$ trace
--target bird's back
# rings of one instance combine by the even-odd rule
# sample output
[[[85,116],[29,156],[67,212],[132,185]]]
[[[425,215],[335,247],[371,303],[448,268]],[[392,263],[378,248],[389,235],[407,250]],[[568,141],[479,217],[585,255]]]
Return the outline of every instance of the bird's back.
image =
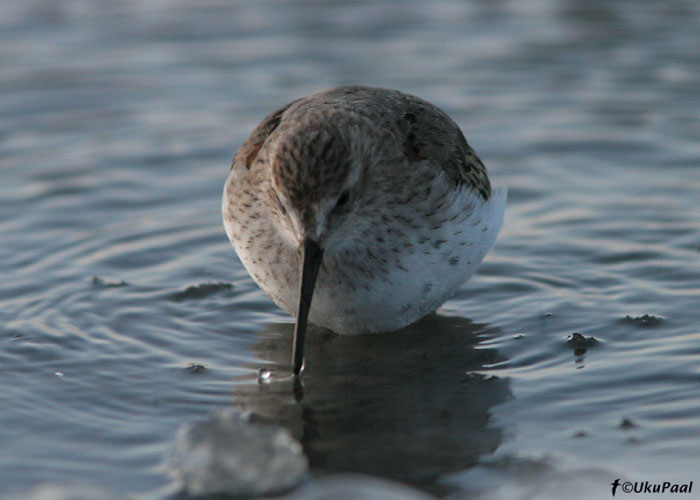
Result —
[[[338,110],[349,111],[364,117],[373,123],[377,129],[392,136],[395,141],[399,142],[408,164],[428,160],[443,169],[449,178],[457,185],[466,185],[475,189],[485,198],[490,197],[491,187],[485,167],[474,151],[469,145],[459,127],[449,116],[436,106],[418,97],[395,90],[375,87],[357,86],[344,86],[321,92],[293,102],[282,113],[280,123],[282,127],[287,123],[297,121],[301,116],[324,110]]]

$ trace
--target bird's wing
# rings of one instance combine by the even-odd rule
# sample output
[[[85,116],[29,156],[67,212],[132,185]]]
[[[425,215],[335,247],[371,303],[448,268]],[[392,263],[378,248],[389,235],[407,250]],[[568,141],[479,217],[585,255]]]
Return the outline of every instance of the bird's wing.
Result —
[[[467,142],[458,125],[442,110],[430,103],[412,95],[395,90],[376,87],[356,86],[342,86],[319,93],[301,100],[290,111],[290,115],[320,108],[343,109],[365,116],[380,129],[388,132],[402,142],[404,154],[409,163],[426,160],[440,167],[455,184],[464,185],[478,192],[487,200],[491,194],[491,187],[485,166]]]
[[[486,168],[475,152],[469,145],[457,124],[446,114],[434,105],[413,96],[403,94],[403,112],[396,118],[403,138],[403,151],[409,162],[431,160],[442,168],[450,179],[459,185],[463,184],[477,191],[487,200],[491,194],[491,187]]]

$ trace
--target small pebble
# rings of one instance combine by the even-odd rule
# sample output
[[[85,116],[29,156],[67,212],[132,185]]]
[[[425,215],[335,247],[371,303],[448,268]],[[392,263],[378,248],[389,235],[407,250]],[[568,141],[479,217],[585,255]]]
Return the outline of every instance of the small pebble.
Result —
[[[109,281],[104,279],[97,276],[93,276],[91,282],[93,286],[104,287],[120,287],[127,286],[127,283],[123,280],[115,282]]]
[[[194,299],[203,299],[215,294],[232,289],[234,287],[230,283],[220,282],[214,283],[205,283],[197,285],[192,285],[181,291],[174,293],[170,297],[171,299],[177,301],[182,301]]]
[[[626,418],[623,418],[618,426],[620,429],[627,430],[638,427],[638,425],[634,423],[631,419],[624,417]]]
[[[206,371],[207,369],[204,365],[200,364],[191,363],[187,365],[185,369],[189,372],[194,373],[200,373]]]

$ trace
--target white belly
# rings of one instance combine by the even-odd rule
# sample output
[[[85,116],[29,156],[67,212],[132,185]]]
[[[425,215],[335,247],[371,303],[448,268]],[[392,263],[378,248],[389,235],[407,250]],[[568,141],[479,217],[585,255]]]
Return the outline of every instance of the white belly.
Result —
[[[376,278],[370,273],[358,273],[339,255],[325,254],[312,301],[309,320],[313,323],[341,334],[374,333],[395,330],[407,325],[434,311],[455,293],[458,289],[476,270],[481,261],[493,244],[502,224],[508,191],[504,188],[495,190],[487,202],[466,189],[449,210],[454,210],[455,218],[426,233],[417,230],[409,250],[402,249],[393,253],[387,271]],[[296,250],[277,231],[273,225],[260,222],[243,230],[239,222],[227,215],[227,197],[225,192],[224,201],[224,224],[228,235],[244,266],[262,289],[282,308],[291,314],[296,312],[298,296],[298,263]],[[464,211],[466,205],[472,210]]]

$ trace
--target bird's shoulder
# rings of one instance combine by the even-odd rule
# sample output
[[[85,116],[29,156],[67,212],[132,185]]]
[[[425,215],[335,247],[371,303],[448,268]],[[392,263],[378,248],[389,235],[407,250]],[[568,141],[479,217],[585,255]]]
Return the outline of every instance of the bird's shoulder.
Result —
[[[391,131],[396,140],[401,142],[402,151],[409,165],[426,160],[431,164],[443,170],[449,179],[457,185],[464,185],[477,191],[487,200],[491,194],[491,186],[485,165],[470,146],[458,125],[441,109],[429,102],[410,94],[395,90],[375,87],[355,86],[337,87],[319,94],[307,105],[341,107],[369,118],[379,130]],[[305,108],[305,101],[299,101],[295,108]]]
[[[394,107],[392,119],[396,122],[402,142],[403,152],[409,163],[427,160],[437,168],[441,168],[450,180],[457,185],[465,185],[477,191],[486,199],[490,197],[491,187],[486,168],[482,161],[468,143],[460,128],[446,113],[436,106],[422,99],[411,95],[400,93],[395,99],[398,105]]]

